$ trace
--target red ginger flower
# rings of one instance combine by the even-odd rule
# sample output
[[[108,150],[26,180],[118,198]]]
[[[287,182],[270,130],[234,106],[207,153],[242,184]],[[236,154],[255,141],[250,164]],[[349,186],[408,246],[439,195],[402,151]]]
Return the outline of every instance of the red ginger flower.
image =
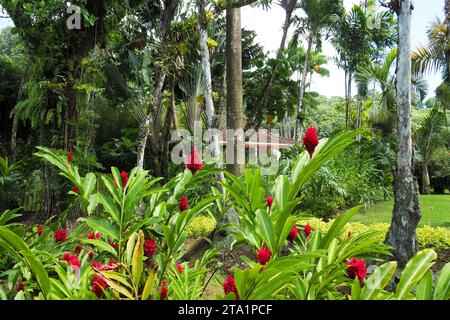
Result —
[[[103,289],[106,289],[108,286],[101,276],[97,275],[91,280],[92,286],[92,290],[96,295],[99,299],[103,296]]]
[[[110,261],[108,264],[102,264],[102,263],[98,261],[99,262],[93,261],[91,264],[92,268],[98,271],[109,270],[113,270],[117,268],[117,266],[118,265],[114,264],[114,260]]]
[[[202,169],[203,167],[203,165],[200,156],[199,157],[198,151],[196,147],[194,147],[186,162],[186,168],[190,170],[192,173],[193,174],[197,171]]]
[[[177,269],[180,274],[183,273],[183,269],[181,264],[177,263],[176,266]]]
[[[77,268],[79,268],[81,265],[80,261],[78,259],[77,255],[70,255],[69,253],[65,253],[63,256],[63,260],[67,261],[70,267],[71,266]]]
[[[88,239],[98,239],[102,236],[101,235],[100,233],[94,233],[96,234],[92,233],[89,233],[88,235]]]
[[[82,247],[81,245],[77,245],[75,248],[74,253],[76,255],[80,255],[78,254],[82,251]]]
[[[93,251],[89,251],[88,256],[90,260],[93,260],[94,254],[94,252]]]
[[[74,184],[72,191],[76,193],[80,192],[79,191],[78,187],[75,185]]]
[[[266,199],[266,202],[269,208],[269,210],[271,210],[273,202],[273,198],[270,196],[269,195]]]
[[[367,268],[363,260],[361,259],[356,259],[356,257],[353,257],[352,260],[345,262],[349,267],[347,269],[347,273],[349,278],[353,279],[356,277],[358,277],[361,284],[363,284],[365,276],[366,276]]]
[[[287,239],[292,242],[293,241],[298,237],[298,230],[296,226],[294,225],[290,231]]]
[[[63,229],[59,230],[58,230],[54,232],[54,237],[56,241],[65,241],[67,238],[67,230]]]
[[[44,225],[39,225],[37,229],[37,233],[39,236],[43,233],[44,229]]]
[[[116,243],[112,243],[110,240],[109,243],[115,250],[118,250],[118,244]]]
[[[258,260],[261,265],[265,265],[270,259],[271,258],[271,254],[270,250],[266,247],[264,247],[257,252]]]
[[[165,279],[162,281],[161,288],[160,300],[162,300],[166,299],[167,295],[167,290],[168,292],[167,286],[167,282]]]
[[[304,233],[307,238],[310,234],[311,232],[311,226],[308,224],[306,224],[304,228]]]
[[[179,208],[181,212],[182,212],[188,209],[188,200],[186,196],[182,196],[182,197],[179,204]]]
[[[153,257],[156,252],[157,244],[155,240],[151,238],[148,238],[144,243],[144,254],[150,259]]]
[[[68,154],[67,158],[67,162],[70,167],[71,163],[73,156],[73,151],[70,151]]]
[[[224,282],[223,284],[223,288],[225,295],[227,295],[231,292],[233,292],[238,300],[239,296],[237,289],[235,285],[235,279],[233,276],[229,276]]]
[[[24,291],[25,287],[25,286],[22,281],[19,281],[16,288],[17,292],[22,291]]]
[[[305,136],[303,140],[303,143],[311,158],[317,145],[319,144],[319,141],[317,137],[317,132],[315,127],[313,126],[309,126],[306,131]]]
[[[124,189],[125,188],[128,180],[128,176],[127,172],[123,171],[121,173],[121,177],[123,185]]]

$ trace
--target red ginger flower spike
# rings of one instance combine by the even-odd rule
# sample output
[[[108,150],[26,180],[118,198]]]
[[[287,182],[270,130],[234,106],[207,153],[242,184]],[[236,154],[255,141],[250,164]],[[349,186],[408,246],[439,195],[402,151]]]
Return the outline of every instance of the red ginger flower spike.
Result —
[[[37,233],[39,236],[43,233],[44,229],[44,225],[39,225],[37,229]]]
[[[177,269],[180,274],[183,273],[183,269],[181,264],[177,263],[176,266]]]
[[[367,268],[363,260],[361,259],[356,259],[356,257],[353,257],[352,260],[345,262],[349,267],[347,269],[347,274],[349,278],[354,279],[356,278],[357,276],[361,284],[363,284],[365,276],[366,276]]]
[[[92,290],[96,295],[99,300],[103,295],[103,289],[106,289],[108,286],[101,276],[97,275],[91,280],[92,286]]]
[[[155,240],[151,238],[148,238],[144,243],[144,255],[148,257],[150,259],[153,257],[156,252],[157,246],[157,244]]]
[[[67,230],[63,229],[59,230],[58,230],[54,232],[54,237],[56,241],[65,241],[67,238]]]
[[[22,291],[24,291],[25,287],[26,286],[22,283],[24,282],[19,281],[16,288],[17,292]]]
[[[223,288],[225,295],[227,295],[231,292],[233,292],[238,300],[239,296],[237,289],[235,285],[235,279],[233,276],[229,276],[224,282],[223,284]]]
[[[271,258],[271,254],[270,250],[266,247],[264,247],[257,252],[258,260],[261,265],[265,265],[270,259]]]
[[[93,260],[94,256],[94,252],[93,251],[89,251],[88,256],[90,260]]]
[[[179,208],[181,212],[182,212],[188,209],[188,200],[186,196],[182,196],[182,197],[179,204]]]
[[[266,202],[268,206],[269,210],[270,211],[272,207],[273,201],[273,197],[269,196],[266,198]]]
[[[73,151],[70,151],[68,154],[67,158],[67,162],[70,167],[71,163],[73,156]]]
[[[77,245],[75,248],[74,253],[76,255],[80,255],[78,254],[82,251],[82,247],[81,245]]]
[[[100,233],[94,233],[96,234],[92,233],[89,233],[88,235],[88,239],[98,239],[102,236],[101,235]]]
[[[124,189],[125,188],[128,180],[128,176],[127,172],[123,171],[121,173],[121,177],[123,185]]]
[[[290,231],[287,239],[292,242],[298,237],[298,230],[296,226],[294,225]]]
[[[314,152],[316,147],[319,143],[319,141],[317,137],[317,132],[315,127],[313,126],[309,126],[306,131],[304,139],[303,138],[303,143],[311,158]]]
[[[196,147],[194,147],[186,162],[186,168],[190,170],[192,173],[193,174],[197,171],[202,169],[203,168],[203,164],[199,155],[198,151]]]
[[[72,191],[76,193],[80,192],[79,191],[78,187],[75,185],[74,184]]]
[[[168,292],[167,285],[167,281],[165,280],[163,280],[161,285],[161,289],[160,300],[162,300],[166,299],[167,295],[167,290]]]
[[[309,236],[311,232],[311,226],[308,224],[306,224],[304,228],[304,233],[306,237],[310,237]]]

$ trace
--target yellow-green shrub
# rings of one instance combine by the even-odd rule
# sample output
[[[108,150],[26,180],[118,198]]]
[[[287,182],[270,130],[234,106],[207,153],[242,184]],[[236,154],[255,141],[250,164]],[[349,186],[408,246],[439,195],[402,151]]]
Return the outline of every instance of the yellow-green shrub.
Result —
[[[419,241],[421,247],[432,247],[438,249],[450,249],[450,229],[439,227],[432,227],[427,225],[422,227],[417,228],[417,233]],[[208,216],[199,216],[193,220],[191,224],[187,226],[187,232],[189,237],[198,237],[205,236],[212,232],[216,227],[215,220]],[[380,242],[384,241],[387,232],[389,228],[389,224],[383,223],[379,223],[367,225],[358,222],[348,223],[344,229],[343,236],[347,236],[349,230],[354,235],[369,231],[375,231],[379,233],[378,237]],[[318,218],[311,218],[309,219],[297,221],[299,225],[310,224],[313,230],[319,230],[326,232],[334,220],[330,220],[328,223]]]
[[[432,227],[427,225],[422,227],[417,228],[417,232],[419,243],[421,247],[432,247],[438,249],[450,249],[450,229],[439,227]],[[354,234],[358,234],[369,231],[377,231],[379,234],[379,240],[384,241],[387,232],[389,228],[389,224],[383,223],[379,223],[367,225],[356,222],[354,223],[348,223],[344,229],[343,235],[347,236],[349,230]],[[307,219],[299,221],[298,224],[303,225],[309,223],[313,230],[327,231],[333,220],[331,220],[327,223],[318,218]]]
[[[199,216],[195,218],[194,218],[192,222],[186,227],[186,231],[188,235],[188,237],[198,237],[205,236],[209,234],[216,228],[216,224],[215,220],[208,216]]]

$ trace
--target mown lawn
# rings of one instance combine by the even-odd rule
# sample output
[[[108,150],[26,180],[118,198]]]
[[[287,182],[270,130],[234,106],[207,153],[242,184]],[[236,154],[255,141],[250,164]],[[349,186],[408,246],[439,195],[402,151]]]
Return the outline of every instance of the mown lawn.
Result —
[[[419,226],[428,225],[436,227],[443,227],[450,228],[450,195],[420,195],[420,201],[422,216]],[[392,212],[394,201],[392,199],[388,201],[379,202],[369,207],[366,212],[362,212],[356,215],[351,221],[354,222],[360,222],[365,224],[380,223],[391,223]]]

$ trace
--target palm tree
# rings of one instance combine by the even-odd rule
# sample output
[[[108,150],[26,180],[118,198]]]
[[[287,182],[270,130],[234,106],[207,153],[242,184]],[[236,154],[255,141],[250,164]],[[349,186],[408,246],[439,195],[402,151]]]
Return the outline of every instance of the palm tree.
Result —
[[[398,18],[398,31],[399,37],[398,42],[397,89],[397,166],[394,189],[395,196],[393,214],[391,225],[385,241],[393,248],[393,257],[398,263],[399,267],[403,269],[407,262],[414,256],[418,249],[418,242],[416,233],[416,229],[421,217],[418,196],[418,186],[412,171],[413,167],[412,125],[411,112],[411,59],[410,55],[411,45],[411,0],[403,0],[398,3],[400,7],[397,12]]]
[[[414,74],[424,74],[434,72],[441,72],[443,78],[448,80],[449,70],[448,43],[449,45],[447,25],[439,19],[436,19],[430,26],[427,31],[427,35],[429,43],[425,46],[419,46],[412,55],[412,65]]]
[[[307,40],[306,54],[302,70],[301,79],[299,87],[298,102],[297,110],[298,110],[299,119],[296,132],[298,131],[297,138],[301,136],[301,132],[303,125],[302,116],[305,90],[307,81],[308,68],[311,54],[312,46],[314,42],[320,42],[324,30],[329,29],[332,24],[344,13],[344,9],[342,0],[301,0],[300,7],[305,12],[306,17],[300,19],[300,27],[296,32],[297,34],[304,33]]]
[[[442,133],[444,122],[444,114],[434,107],[425,117],[421,122],[419,127],[415,133],[416,148],[417,148],[422,158],[422,192],[426,194],[430,194],[430,178],[428,172],[428,164],[436,148],[442,144]]]
[[[298,0],[279,0],[278,3],[280,7],[284,9],[285,13],[285,20],[283,25],[283,29],[281,42],[277,52],[277,59],[281,59],[286,43],[287,38],[287,34],[293,19],[292,18],[295,8],[296,10]],[[271,71],[266,81],[259,97],[256,103],[255,114],[254,119],[250,119],[250,122],[258,125],[261,121],[262,116],[265,105],[267,101],[268,95],[272,87],[274,79],[276,73],[276,69],[277,63]]]
[[[203,89],[205,101],[207,124],[207,129],[213,129],[216,124],[217,124],[215,111],[212,94],[212,88],[211,71],[209,50],[208,43],[208,32],[207,30],[208,22],[205,9],[205,0],[197,0],[197,3],[199,15],[200,48],[200,54],[202,62],[203,85]],[[220,154],[218,131],[212,132],[211,140],[213,148],[213,157],[218,157]],[[216,179],[219,181],[223,180],[223,173],[216,174]]]
[[[244,164],[239,162],[243,160],[238,155],[244,150],[239,150],[240,146],[244,146],[244,138],[243,133],[244,123],[242,77],[242,51],[241,28],[241,16],[240,7],[235,8],[227,8],[226,13],[226,58],[227,72],[226,76],[227,84],[227,129],[234,129],[233,148],[234,159],[233,163],[227,165],[227,169],[236,175],[242,175],[244,168]]]
[[[396,77],[397,75],[393,72],[396,65],[398,50],[395,46],[386,56],[384,60],[379,63],[373,62],[363,66],[358,69],[356,75],[357,82],[362,83],[374,82],[381,89],[379,104],[373,101],[372,120],[375,122],[381,123],[385,133],[390,133],[393,126],[391,113],[395,112],[396,104],[395,91]],[[414,92],[417,92],[422,101],[427,96],[428,90],[428,85],[420,75],[414,75],[411,79],[411,87]],[[380,105],[380,109],[376,108]]]

